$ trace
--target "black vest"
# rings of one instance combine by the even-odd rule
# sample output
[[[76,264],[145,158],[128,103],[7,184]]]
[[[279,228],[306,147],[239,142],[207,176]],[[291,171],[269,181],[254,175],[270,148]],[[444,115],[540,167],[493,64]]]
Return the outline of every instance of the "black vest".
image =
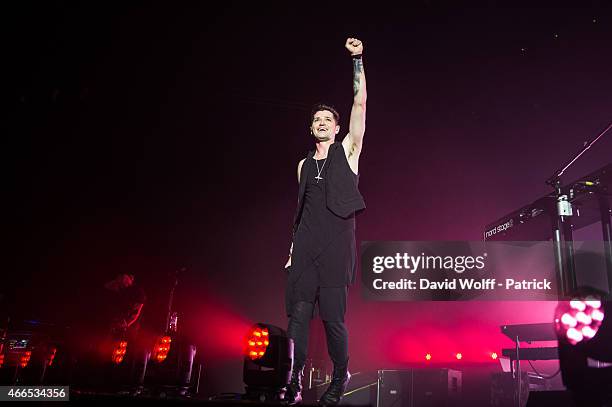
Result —
[[[335,142],[329,148],[327,158],[327,176],[325,192],[326,205],[329,210],[336,215],[343,218],[348,218],[357,212],[365,209],[365,203],[361,194],[358,189],[358,178],[351,170],[345,155],[344,149],[341,142]],[[294,235],[300,222],[303,205],[303,201],[306,188],[306,177],[310,171],[310,167],[314,166],[313,158],[315,151],[313,150],[308,153],[301,169],[298,196],[298,204],[294,218],[293,231]]]

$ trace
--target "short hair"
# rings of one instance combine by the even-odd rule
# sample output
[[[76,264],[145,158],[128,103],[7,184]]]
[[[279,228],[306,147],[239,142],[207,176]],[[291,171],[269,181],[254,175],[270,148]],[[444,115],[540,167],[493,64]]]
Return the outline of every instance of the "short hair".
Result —
[[[339,114],[338,112],[333,106],[321,103],[317,103],[319,104],[314,105],[311,111],[310,117],[309,126],[312,125],[313,119],[314,121],[314,116],[317,112],[322,111],[328,111],[332,113],[336,124],[339,124]]]

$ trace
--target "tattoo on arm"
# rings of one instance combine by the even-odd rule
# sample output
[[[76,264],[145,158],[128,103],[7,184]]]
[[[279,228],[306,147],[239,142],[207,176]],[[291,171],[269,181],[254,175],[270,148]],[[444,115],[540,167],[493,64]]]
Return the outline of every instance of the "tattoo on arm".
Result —
[[[357,95],[357,94],[360,89],[361,85],[360,76],[363,71],[363,63],[361,58],[354,58],[352,59],[353,63],[353,84],[354,96]]]

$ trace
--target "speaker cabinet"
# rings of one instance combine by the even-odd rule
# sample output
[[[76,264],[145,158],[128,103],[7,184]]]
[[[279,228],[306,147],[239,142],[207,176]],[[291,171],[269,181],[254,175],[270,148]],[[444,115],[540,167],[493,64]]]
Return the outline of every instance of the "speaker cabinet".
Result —
[[[462,375],[460,371],[448,369],[412,369],[408,370],[378,370],[378,395],[375,406],[380,407],[442,407],[454,405],[461,400],[461,387]]]

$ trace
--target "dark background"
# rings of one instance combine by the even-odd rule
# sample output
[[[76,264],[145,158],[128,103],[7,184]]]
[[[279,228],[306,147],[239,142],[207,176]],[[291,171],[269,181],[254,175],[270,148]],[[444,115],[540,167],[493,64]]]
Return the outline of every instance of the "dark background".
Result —
[[[5,10],[4,95],[8,102],[4,153],[8,178],[5,189],[7,253],[0,304],[9,315],[65,323],[91,317],[88,292],[120,272],[134,272],[149,296],[146,318],[152,329],[161,328],[170,272],[186,266],[176,295],[186,331],[192,336],[205,363],[205,393],[241,390],[241,339],[249,324],[261,320],[285,327],[283,275],[297,190],[296,164],[313,145],[307,131],[309,107],[320,101],[334,104],[341,113],[341,135],[346,133],[352,97],[351,64],[343,43],[350,35],[363,40],[368,92],[367,129],[360,164],[360,187],[369,208],[358,219],[357,240],[480,240],[485,225],[549,192],[543,182],[612,121],[612,10],[594,2],[583,8],[510,8],[494,1],[481,8],[458,8],[427,0],[407,9],[319,5],[301,8],[229,5],[222,9],[202,3],[125,5],[100,3],[81,5],[60,2],[22,3],[17,9]],[[352,367],[356,370],[396,367],[420,361],[426,351],[450,362],[453,352],[462,351],[467,362],[486,363],[489,352],[511,344],[498,332],[501,323],[550,322],[555,303],[365,303],[356,286],[351,292],[347,322],[351,335]],[[608,134],[567,173],[566,182],[586,174],[612,161],[612,134]],[[312,355],[326,355],[319,322],[314,325]]]

